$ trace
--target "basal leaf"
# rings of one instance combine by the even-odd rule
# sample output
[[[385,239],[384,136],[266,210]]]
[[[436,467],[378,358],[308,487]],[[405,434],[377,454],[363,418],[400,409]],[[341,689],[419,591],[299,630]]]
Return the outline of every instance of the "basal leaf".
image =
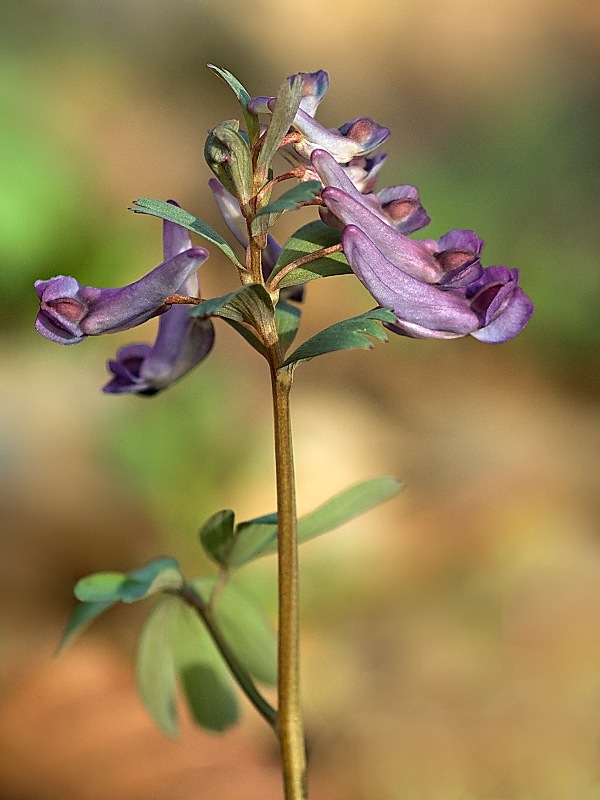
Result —
[[[131,209],[136,213],[141,213],[155,216],[178,224],[196,233],[219,248],[234,264],[240,270],[245,271],[245,267],[241,264],[232,248],[224,238],[207,224],[198,218],[181,208],[164,201],[147,198],[141,198],[133,202],[135,207]]]
[[[275,685],[277,680],[277,645],[275,635],[264,613],[253,598],[243,589],[236,584],[229,581],[219,593],[214,610],[216,620],[227,642],[241,665],[258,681],[268,685]],[[212,577],[199,579],[193,582],[194,587],[207,602],[217,579]]]
[[[340,243],[340,232],[317,219],[300,228],[286,242],[271,275],[270,280],[290,264],[300,258]],[[318,278],[347,274],[351,274],[352,271],[342,251],[325,257],[317,258],[293,270],[282,278],[279,284],[279,288],[305,283]]]
[[[308,181],[300,183],[286,192],[274,201],[263,207],[257,211],[257,216],[266,214],[279,213],[301,207],[302,205],[311,201],[320,193],[321,187],[320,181]]]
[[[348,349],[373,349],[372,339],[385,342],[389,339],[379,323],[384,322],[393,322],[396,318],[392,311],[388,309],[378,308],[352,318],[339,322],[320,332],[305,342],[284,361],[281,366],[302,362],[323,354]]]
[[[251,97],[241,83],[228,70],[209,64],[208,67],[226,82],[234,92],[242,108],[250,139],[253,142],[257,141],[259,134],[259,124],[258,117],[248,111],[247,105]]]
[[[298,542],[302,543],[336,528],[388,499],[401,489],[401,484],[393,477],[384,476],[368,480],[347,489],[335,496],[312,512],[298,519]],[[258,557],[276,552],[277,548],[277,514],[272,514],[237,524],[235,531],[235,542],[229,557],[230,566],[238,567]]]

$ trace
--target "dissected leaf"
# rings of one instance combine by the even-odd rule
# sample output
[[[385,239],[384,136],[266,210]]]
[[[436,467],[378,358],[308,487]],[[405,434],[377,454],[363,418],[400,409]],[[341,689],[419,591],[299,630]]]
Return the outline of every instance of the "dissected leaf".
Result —
[[[239,714],[237,700],[229,671],[205,627],[195,611],[176,598],[171,598],[176,605],[171,622],[171,644],[176,671],[194,721],[199,725],[213,731],[221,732],[237,722]]]
[[[266,289],[260,284],[247,284],[225,295],[207,300],[191,309],[189,313],[192,316],[219,316],[256,327],[257,320],[261,322],[262,326],[266,329],[272,321],[274,312],[272,301]]]
[[[142,634],[138,651],[137,672],[138,689],[144,704],[161,729],[173,737],[178,733],[178,721],[176,691],[178,682],[182,689],[194,721],[209,730],[222,731],[236,722],[238,718],[237,701],[228,670],[203,624],[195,611],[178,598],[166,596],[159,601],[148,620]]]
[[[394,322],[396,318],[393,312],[388,309],[378,308],[335,324],[320,332],[302,344],[282,363],[281,367],[302,362],[323,354],[348,349],[373,349],[372,339],[385,342],[389,339],[379,323],[384,322]]]
[[[269,279],[270,280],[283,269],[293,262],[303,257],[340,243],[341,239],[339,231],[327,225],[320,220],[316,220],[305,225],[295,232],[285,243]],[[318,278],[348,274],[352,272],[344,254],[340,251],[326,257],[317,258],[293,270],[282,278],[279,284],[279,288],[305,283]]]
[[[297,333],[299,327],[301,316],[301,312],[298,307],[281,300],[275,308],[275,321],[282,353],[285,353],[292,343]]]
[[[170,557],[162,557],[153,560],[147,564],[129,573],[103,572],[90,575],[77,582],[74,591],[76,597],[80,600],[86,602],[114,602],[119,601],[130,603],[157,593],[166,589],[177,589],[181,587],[183,580],[177,561]]]
[[[89,623],[103,612],[115,604],[116,601],[108,600],[107,601],[87,602],[79,602],[73,611],[69,619],[57,649],[57,654],[61,652],[71,640],[85,628]]]
[[[280,213],[298,208],[314,199],[320,193],[321,187],[320,181],[307,181],[300,183],[280,196],[279,198],[258,210],[257,215]]]
[[[251,97],[241,83],[228,70],[209,64],[208,67],[226,82],[234,92],[242,108],[250,139],[253,143],[258,139],[260,127],[258,117],[248,111],[247,105]]]
[[[287,78],[283,82],[278,91],[275,104],[257,161],[256,175],[266,178],[270,163],[279,148],[293,121],[300,104],[303,83],[301,78],[298,74],[291,84]]]
[[[201,543],[208,555],[220,564],[227,564],[230,553],[234,543],[234,512],[230,510],[226,509],[217,512],[210,517],[203,525],[200,530],[199,535]]]
[[[138,646],[136,671],[138,691],[144,705],[158,726],[171,737],[177,736],[179,730],[176,695],[177,679],[174,659],[171,644],[171,628],[173,616],[176,612],[176,603],[182,603],[173,597],[165,597],[159,601],[149,616],[143,629]]]
[[[260,682],[269,685],[275,685],[277,680],[277,644],[275,635],[264,613],[253,598],[241,587],[230,581],[219,592],[214,609],[214,616],[227,642],[238,660],[248,673]],[[217,579],[213,577],[197,579],[193,583],[194,587],[207,602],[215,585]]]
[[[385,476],[367,480],[345,490],[324,503],[312,512],[298,519],[298,542],[302,543],[336,528],[388,499],[401,489],[401,484],[393,477]],[[277,548],[277,514],[270,514],[248,521],[239,523],[235,528],[233,544],[228,549],[226,560],[219,561],[223,567],[238,567],[258,557],[276,552]]]
[[[142,213],[158,217],[178,224],[196,233],[219,248],[234,264],[240,270],[245,271],[245,267],[241,264],[232,248],[223,237],[206,223],[178,206],[159,200],[148,198],[141,198],[134,201],[134,208],[130,209],[136,213]]]

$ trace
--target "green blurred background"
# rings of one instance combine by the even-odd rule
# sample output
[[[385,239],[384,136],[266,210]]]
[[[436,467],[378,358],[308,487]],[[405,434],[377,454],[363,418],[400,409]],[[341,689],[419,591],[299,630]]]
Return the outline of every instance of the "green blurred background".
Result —
[[[520,338],[499,348],[470,340],[435,343],[396,338],[371,353],[353,352],[315,360],[297,372],[294,405],[300,511],[307,511],[352,482],[378,474],[395,474],[408,485],[398,498],[303,552],[304,692],[311,747],[311,783],[314,800],[592,800],[600,796],[600,557],[598,452],[600,424],[598,221],[600,217],[600,8],[584,0],[371,2],[237,3],[232,0],[9,0],[0,6],[0,355],[4,387],[0,423],[0,800],[275,797],[280,793],[273,737],[248,709],[239,728],[221,738],[187,728],[179,744],[155,732],[134,694],[133,649],[146,609],[116,609],[58,659],[51,657],[70,608],[73,581],[94,570],[127,569],[166,551],[176,555],[190,575],[207,569],[195,539],[198,525],[217,508],[233,507],[242,519],[274,508],[268,377],[259,358],[222,325],[213,356],[185,380],[153,399],[103,396],[104,363],[123,342],[151,338],[153,326],[60,349],[34,333],[35,279],[63,273],[100,287],[133,281],[160,261],[160,223],[126,211],[134,197],[172,197],[224,233],[209,195],[202,151],[206,130],[238,113],[232,94],[204,65],[215,62],[236,74],[252,94],[270,94],[292,71],[327,69],[332,83],[318,118],[331,127],[365,114],[393,129],[381,185],[415,183],[432,218],[431,237],[455,227],[472,228],[487,241],[484,261],[522,268],[522,284],[537,304],[535,317]],[[346,277],[310,284],[301,336],[365,309],[368,298],[356,281]],[[202,271],[204,296],[221,293],[237,285],[231,266],[215,252]],[[248,566],[241,578],[274,613],[273,561]],[[281,221],[280,241],[305,218]]]

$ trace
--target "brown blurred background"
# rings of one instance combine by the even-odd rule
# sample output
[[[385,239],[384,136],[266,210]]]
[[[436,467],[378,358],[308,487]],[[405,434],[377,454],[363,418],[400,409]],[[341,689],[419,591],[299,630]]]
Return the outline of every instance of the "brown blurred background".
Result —
[[[62,349],[36,335],[34,279],[64,273],[98,287],[129,283],[160,261],[160,224],[125,210],[136,196],[171,197],[223,231],[207,189],[201,150],[207,129],[238,113],[232,94],[205,66],[208,61],[231,69],[253,94],[269,94],[292,71],[328,69],[332,83],[318,118],[331,127],[365,114],[393,129],[381,185],[415,183],[433,220],[427,235],[438,236],[453,227],[473,228],[486,240],[485,263],[518,267],[538,310],[522,337],[499,348],[470,340],[436,343],[394,338],[385,347],[317,359],[297,372],[294,405],[300,511],[307,511],[355,480],[389,472],[407,482],[402,495],[303,551],[304,693],[311,747],[311,783],[314,800],[595,800],[600,797],[600,557],[598,447],[600,443],[599,111],[600,7],[590,0],[509,0],[501,4],[461,0],[284,3],[267,0],[242,5],[230,0],[9,0],[0,7],[0,352],[3,380],[0,432],[0,800],[173,800],[280,797],[273,736],[248,708],[238,729],[220,737],[187,728],[177,744],[155,731],[134,693],[135,641],[148,608],[118,608],[99,621],[57,660],[52,654],[72,605],[73,581],[94,570],[127,569],[167,551],[176,555],[190,576],[209,569],[197,546],[197,527],[212,511],[232,506],[241,518],[272,511],[274,500],[267,376],[259,358],[221,325],[214,355],[186,380],[153,399],[103,396],[104,362],[122,342],[153,337],[151,327]],[[339,278],[310,284],[301,336],[366,309],[367,296],[355,280]],[[274,613],[273,559],[247,567],[240,577]],[[203,270],[203,294],[223,293],[237,284],[231,266],[215,252]],[[280,241],[305,219],[298,215],[278,228]]]

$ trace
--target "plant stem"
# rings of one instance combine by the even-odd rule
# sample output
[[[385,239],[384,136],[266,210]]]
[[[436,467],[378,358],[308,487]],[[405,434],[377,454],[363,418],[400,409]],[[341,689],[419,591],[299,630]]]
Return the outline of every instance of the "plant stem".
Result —
[[[283,777],[286,800],[303,800],[307,797],[305,744],[300,696],[299,655],[298,560],[294,470],[291,431],[289,397],[292,381],[292,372],[290,368],[279,370],[271,360],[271,376],[274,414],[274,432],[277,490],[278,538],[278,731],[283,767]]]
[[[217,648],[220,652],[229,667],[239,686],[252,704],[272,728],[277,732],[277,712],[267,701],[258,690],[250,676],[242,666],[224,638],[219,627],[214,621],[212,612],[208,605],[201,596],[191,585],[185,584],[177,593],[186,603],[196,610],[203,621]]]

